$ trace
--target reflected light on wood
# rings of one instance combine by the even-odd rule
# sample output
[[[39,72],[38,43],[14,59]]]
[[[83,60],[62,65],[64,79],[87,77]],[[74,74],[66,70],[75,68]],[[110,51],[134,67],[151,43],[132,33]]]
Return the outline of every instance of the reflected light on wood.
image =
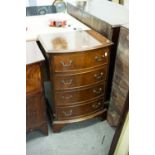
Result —
[[[68,45],[66,40],[64,38],[58,37],[56,38],[51,41],[53,46],[54,50],[58,50],[65,49],[63,50],[67,49]]]

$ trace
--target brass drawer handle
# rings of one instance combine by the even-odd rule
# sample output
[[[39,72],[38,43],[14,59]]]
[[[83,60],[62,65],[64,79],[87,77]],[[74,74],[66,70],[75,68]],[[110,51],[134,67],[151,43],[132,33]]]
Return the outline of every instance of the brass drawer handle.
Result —
[[[61,84],[62,83],[65,85],[71,85],[73,80],[71,79],[68,80],[64,81],[66,80],[61,80]]]
[[[102,90],[102,88],[97,89],[99,90],[93,89],[93,93],[97,94],[101,94]]]
[[[104,55],[100,56],[95,56],[95,60],[98,62],[99,62],[103,61],[104,57],[107,57],[107,52],[105,52]]]
[[[74,96],[71,95],[69,96],[62,96],[62,99],[70,99]]]
[[[63,67],[67,67],[71,66],[73,61],[71,59],[68,64],[67,62],[66,65],[63,61],[59,61],[61,62],[59,63],[63,65]]]
[[[98,104],[94,104],[93,103],[92,108],[96,109],[100,107],[101,106],[101,102],[96,103]]]
[[[94,74],[94,77],[98,79],[101,79],[103,76],[103,72],[102,72],[98,74]]]
[[[100,56],[95,56],[95,60],[98,62],[99,62],[103,61],[104,55]]]
[[[72,109],[68,112],[63,111],[62,113],[66,116],[71,116],[72,114]]]

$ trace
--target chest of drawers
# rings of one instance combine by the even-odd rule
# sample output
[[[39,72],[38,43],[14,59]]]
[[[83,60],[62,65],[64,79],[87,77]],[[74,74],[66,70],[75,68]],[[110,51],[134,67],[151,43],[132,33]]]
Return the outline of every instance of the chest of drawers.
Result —
[[[37,46],[36,42],[34,41],[30,41],[32,42],[27,42],[26,45],[27,49],[26,50],[26,86],[26,132],[29,132],[34,130],[39,129],[45,134],[47,135],[48,133],[48,128],[47,124],[46,115],[45,101],[43,87],[42,79],[42,75],[41,71],[43,60],[44,62],[44,58],[41,53],[41,52]]]
[[[88,119],[98,116],[105,116],[106,112],[106,108],[104,106],[104,99],[106,91],[107,80],[107,76],[109,64],[109,58],[110,48],[112,44],[109,40],[92,30],[86,31],[76,31],[71,33],[67,33],[51,35],[40,35],[39,40],[43,48],[49,64],[50,72],[50,77],[52,89],[52,99],[53,103],[51,107],[53,112],[52,116],[54,117],[53,126],[53,131],[58,132],[65,124],[69,123],[76,122]]]

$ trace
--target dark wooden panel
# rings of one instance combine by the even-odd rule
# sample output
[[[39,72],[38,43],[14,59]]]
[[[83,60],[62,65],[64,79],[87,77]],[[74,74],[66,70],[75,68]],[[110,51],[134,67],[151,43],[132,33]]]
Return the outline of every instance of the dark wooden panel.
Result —
[[[113,80],[113,85],[112,90],[110,103],[108,115],[108,121],[111,125],[116,126],[118,126],[120,122],[123,109],[128,93],[129,89],[129,32],[127,28],[122,27],[120,33],[118,48],[117,53],[115,66],[115,70]]]
[[[34,130],[32,129],[36,129],[38,128],[39,130],[41,125],[46,123],[46,127],[47,125],[45,107],[44,97],[43,93],[37,93],[34,95],[27,95],[26,98],[26,128],[27,132],[30,131]]]
[[[120,27],[117,27],[113,29],[112,32],[112,39],[111,39],[114,43],[114,44],[111,48],[110,56],[109,71],[108,75],[109,79],[108,77],[107,87],[107,91],[106,100],[109,100],[110,98],[111,91],[112,87],[112,83],[114,71],[115,65],[115,61],[117,53],[118,39],[119,35]]]
[[[44,58],[42,55],[40,50],[38,50],[37,45],[34,41],[32,42],[28,42],[27,45],[27,62],[30,62],[26,64],[26,132],[28,132],[39,129],[40,130],[45,134],[47,135],[48,133],[48,128],[47,124],[45,102],[43,85],[42,70],[42,66],[44,59]]]

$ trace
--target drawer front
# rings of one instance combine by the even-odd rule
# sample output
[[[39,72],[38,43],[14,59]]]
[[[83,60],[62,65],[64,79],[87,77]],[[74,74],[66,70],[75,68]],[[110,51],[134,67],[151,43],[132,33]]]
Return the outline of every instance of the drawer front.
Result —
[[[107,48],[103,48],[101,49],[93,50],[88,52],[84,52],[67,54],[55,55],[54,58],[54,71],[57,72],[63,72],[68,71],[79,70],[87,68],[95,67],[103,65],[108,63],[108,54],[109,49]]]
[[[102,81],[102,86],[101,84],[93,87],[90,87],[83,89],[68,91],[56,91],[55,94],[55,102],[56,106],[59,105],[68,105],[79,104],[79,102],[85,102],[85,101],[93,99],[102,96],[100,95],[104,95],[104,91],[105,87],[104,85],[104,81]]]
[[[103,105],[103,99],[99,99],[101,100],[94,101],[88,104],[83,105],[79,106],[66,107],[56,108],[57,115],[58,119],[67,119],[76,118],[81,116],[88,115],[92,113],[96,112],[104,108]]]
[[[38,64],[32,64],[34,65],[30,65],[26,66],[26,93],[28,93],[33,92],[38,90],[42,90],[41,80],[41,76],[40,65]]]
[[[45,105],[43,104],[45,104],[44,101],[43,95],[38,93],[39,94],[28,96],[26,98],[26,128],[27,130],[37,126],[41,124],[46,121]]]
[[[107,73],[107,69],[106,64],[105,66],[97,70],[87,72],[83,73],[76,74],[72,75],[65,75],[63,74],[62,76],[56,75],[54,79],[55,89],[56,90],[72,89],[74,88],[87,86],[96,83],[94,82],[99,82],[103,80],[106,80]]]

